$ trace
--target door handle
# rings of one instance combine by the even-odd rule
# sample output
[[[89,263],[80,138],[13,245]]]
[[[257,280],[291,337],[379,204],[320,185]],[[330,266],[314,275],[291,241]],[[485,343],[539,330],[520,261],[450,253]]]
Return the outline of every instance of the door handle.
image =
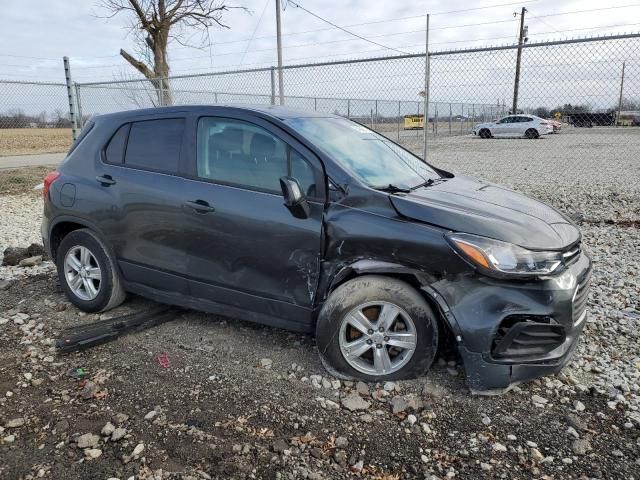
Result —
[[[116,182],[110,175],[104,175],[102,176],[96,176],[96,180],[104,186],[109,186],[117,183]]]
[[[197,200],[195,201],[187,201],[183,204],[187,207],[191,208],[199,213],[205,213],[214,212],[216,209],[207,202],[203,200]]]

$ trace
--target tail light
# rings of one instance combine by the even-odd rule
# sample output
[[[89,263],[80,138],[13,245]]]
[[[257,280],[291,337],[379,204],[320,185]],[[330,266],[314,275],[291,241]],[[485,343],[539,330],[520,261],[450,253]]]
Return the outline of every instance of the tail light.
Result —
[[[42,191],[44,199],[48,199],[50,187],[55,180],[61,175],[58,171],[53,171],[49,173],[48,173],[44,179],[43,183],[43,187]]]

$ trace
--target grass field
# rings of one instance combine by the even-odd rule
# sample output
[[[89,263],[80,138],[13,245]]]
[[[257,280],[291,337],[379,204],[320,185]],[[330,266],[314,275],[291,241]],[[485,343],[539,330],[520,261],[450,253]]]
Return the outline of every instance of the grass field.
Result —
[[[40,195],[40,191],[34,191],[35,186],[41,183],[46,174],[53,169],[47,166],[37,166],[10,170],[0,171],[0,195],[13,195],[26,193],[36,195]]]
[[[68,150],[71,144],[71,130],[62,128],[58,129],[54,128],[25,128],[21,129],[0,129],[0,156],[48,153],[55,153],[64,152]]]

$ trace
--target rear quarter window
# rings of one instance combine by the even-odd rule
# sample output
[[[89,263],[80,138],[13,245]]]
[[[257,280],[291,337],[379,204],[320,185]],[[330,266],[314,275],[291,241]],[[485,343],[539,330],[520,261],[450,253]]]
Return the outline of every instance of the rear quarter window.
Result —
[[[131,124],[125,155],[125,166],[174,174],[178,172],[185,120],[181,118],[173,118],[135,122]]]
[[[130,124],[125,124],[120,127],[112,137],[108,143],[104,153],[105,160],[107,163],[118,164],[122,164],[124,161],[124,156],[127,139],[130,127]]]

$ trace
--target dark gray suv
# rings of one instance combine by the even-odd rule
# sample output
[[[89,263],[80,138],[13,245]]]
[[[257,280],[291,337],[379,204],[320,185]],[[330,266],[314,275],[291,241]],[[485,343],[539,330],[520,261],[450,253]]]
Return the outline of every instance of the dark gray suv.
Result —
[[[45,178],[42,233],[47,250],[56,261],[60,282],[71,302],[86,312],[104,311],[121,304],[127,291],[162,302],[315,334],[322,361],[336,375],[373,381],[413,377],[427,371],[441,342],[452,341],[463,359],[469,386],[476,391],[499,390],[517,382],[560,370],[569,359],[585,321],[591,261],[581,245],[581,233],[563,214],[533,199],[484,181],[452,174],[432,166],[384,137],[348,119],[270,107],[190,106],[131,111],[95,117],[86,127],[59,168]]]

